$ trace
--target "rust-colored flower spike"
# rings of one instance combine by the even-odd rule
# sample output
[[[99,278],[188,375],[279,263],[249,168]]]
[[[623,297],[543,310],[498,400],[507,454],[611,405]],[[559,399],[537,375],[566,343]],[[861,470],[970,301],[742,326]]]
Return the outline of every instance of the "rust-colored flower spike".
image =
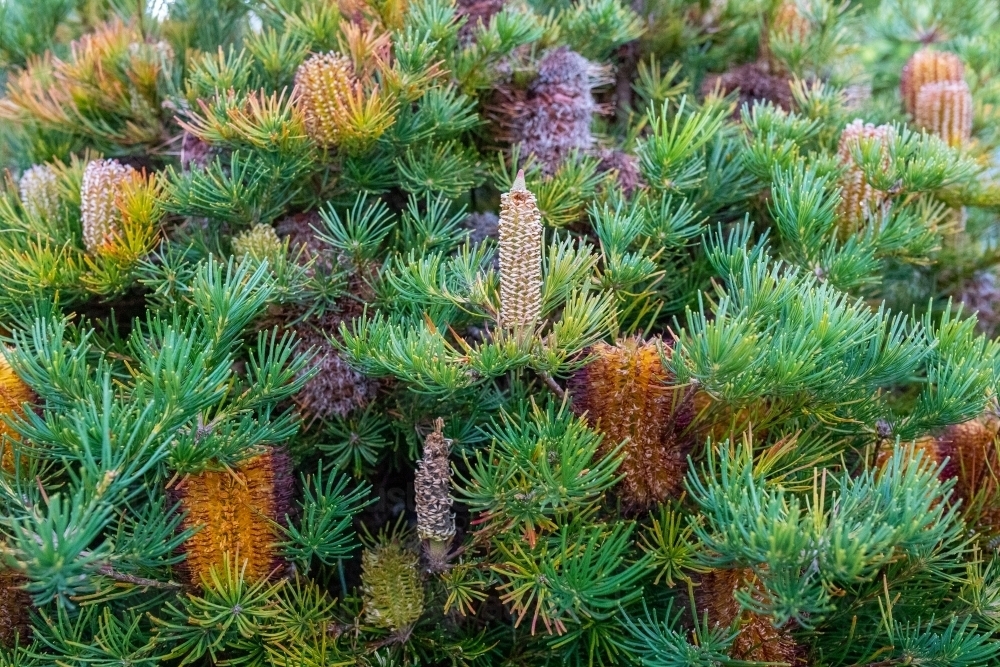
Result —
[[[973,101],[971,91],[965,81],[945,81],[925,84],[918,92],[914,114],[914,121],[916,125],[938,136],[951,146],[961,146],[971,137],[973,117]]]
[[[245,461],[232,470],[206,472],[189,476],[175,492],[185,512],[184,528],[199,528],[185,543],[184,548],[187,554],[186,565],[190,582],[196,584],[208,579],[210,570],[221,565],[227,557],[240,569],[245,567],[244,576],[248,581],[260,581],[282,566],[272,522],[282,524],[290,508],[290,495],[293,484],[290,458],[283,450],[272,449]]]
[[[541,215],[534,195],[526,189],[523,170],[518,174],[509,192],[501,195],[501,211],[498,225],[501,307],[500,321],[506,327],[533,326],[541,313],[542,273],[541,269],[542,233]]]
[[[9,363],[4,353],[0,350],[0,415],[6,415],[23,414],[25,404],[37,402],[37,396],[25,382],[18,377]],[[18,435],[0,418],[0,465],[5,470],[9,471],[13,470],[15,457],[11,447],[17,442]]]
[[[699,617],[707,612],[709,621],[715,626],[727,630],[738,620],[738,631],[730,650],[730,657],[736,660],[774,664],[785,664],[795,667],[805,666],[802,647],[798,646],[787,630],[775,628],[768,617],[743,609],[734,594],[739,589],[750,589],[756,597],[762,598],[767,594],[753,572],[747,569],[725,570],[720,569],[706,573],[700,580],[695,592],[695,602]]]
[[[623,476],[619,489],[625,505],[629,511],[644,511],[662,502],[680,490],[687,469],[686,458],[694,441],[691,425],[693,406],[686,390],[670,386],[671,377],[663,367],[659,346],[653,341],[646,342],[639,338],[627,338],[612,346],[601,342],[591,349],[595,358],[570,380],[574,411],[585,414],[590,425],[605,435],[602,446],[606,452],[625,442],[624,457],[619,471]]]
[[[905,111],[911,115],[915,115],[917,106],[917,99],[921,88],[930,83],[949,81],[958,82],[964,80],[964,64],[958,56],[952,53],[938,51],[927,48],[922,48],[913,55],[903,68],[901,75],[900,89]]]
[[[880,139],[884,146],[892,136],[892,127],[888,125],[875,126],[860,119],[856,119],[845,128],[840,137],[838,148],[838,155],[846,169],[841,181],[841,202],[839,210],[840,232],[842,237],[848,236],[856,231],[863,224],[866,217],[877,210],[882,204],[884,193],[872,187],[865,177],[864,173],[854,160],[853,152],[862,139]],[[886,164],[889,155],[884,150]]]
[[[30,642],[30,620],[29,611],[32,607],[30,595],[22,587],[24,582],[22,577],[16,572],[0,564],[0,646],[9,648],[13,646],[16,640],[19,645],[23,646]]]
[[[318,144],[325,147],[332,147],[340,143],[349,120],[348,100],[352,97],[354,83],[356,79],[351,59],[332,52],[313,55],[299,66],[295,79],[299,97],[299,105],[303,112],[307,133]]]
[[[24,172],[19,182],[19,190],[22,206],[31,217],[46,220],[54,218],[58,215],[60,207],[60,199],[58,177],[54,169],[48,165],[42,164],[33,166]]]
[[[81,214],[84,244],[90,253],[97,254],[111,242],[120,229],[122,216],[117,204],[117,200],[126,182],[138,174],[131,166],[123,165],[114,159],[92,160],[85,168],[82,181],[81,202]]]
[[[452,508],[450,465],[448,460],[449,443],[442,434],[443,420],[439,418],[435,421],[435,430],[428,435],[424,442],[423,458],[418,461],[414,484],[418,536],[424,543],[428,563],[432,571],[439,571],[445,566],[450,545],[456,534],[455,517]]]
[[[785,0],[775,13],[772,23],[772,31],[779,34],[784,34],[793,38],[798,42],[804,42],[811,32],[811,23],[799,10],[796,2]]]

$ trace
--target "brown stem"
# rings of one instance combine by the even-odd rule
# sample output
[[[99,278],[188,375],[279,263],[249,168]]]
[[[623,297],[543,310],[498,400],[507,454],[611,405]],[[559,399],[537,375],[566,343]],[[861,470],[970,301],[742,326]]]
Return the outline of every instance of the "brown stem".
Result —
[[[561,399],[565,398],[565,391],[547,371],[540,371],[539,374],[551,390]]]
[[[174,590],[184,588],[181,584],[170,582],[163,582],[151,579],[140,577],[115,570],[111,565],[106,564],[99,567],[99,573],[116,581],[127,583],[139,586],[166,589]]]

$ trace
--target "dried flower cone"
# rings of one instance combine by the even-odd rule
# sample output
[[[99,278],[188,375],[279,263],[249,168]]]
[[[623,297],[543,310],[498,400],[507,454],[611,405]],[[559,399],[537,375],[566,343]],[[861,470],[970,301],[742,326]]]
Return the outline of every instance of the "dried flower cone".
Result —
[[[24,646],[30,639],[30,620],[29,611],[32,607],[30,595],[20,587],[24,584],[23,578],[16,572],[0,565],[0,646],[11,647],[17,638],[19,645]]]
[[[365,614],[368,622],[376,626],[391,629],[404,639],[422,614],[424,607],[424,589],[418,573],[418,555],[394,540],[365,550],[362,557],[362,588],[365,604]]]
[[[22,205],[29,216],[43,220],[49,220],[54,218],[58,215],[60,208],[60,200],[58,176],[50,166],[42,164],[33,166],[24,172],[19,182],[19,192]]]
[[[192,584],[208,578],[211,568],[220,566],[228,556],[238,569],[245,567],[244,576],[249,582],[264,579],[281,565],[272,522],[283,523],[290,507],[289,498],[292,489],[291,462],[285,451],[273,450],[244,461],[233,471],[210,471],[188,477],[177,492],[186,515],[184,528],[199,527],[198,531],[185,542],[186,565]]]
[[[498,227],[501,305],[500,322],[506,327],[534,326],[541,312],[542,274],[541,268],[542,236],[541,215],[534,195],[526,189],[523,172],[519,173],[509,192],[501,195],[501,213]]]
[[[970,89],[964,81],[930,83],[921,87],[917,95],[914,116],[914,121],[916,125],[938,136],[951,146],[960,146],[969,140],[972,132],[973,112],[973,101]]]
[[[864,223],[868,216],[878,210],[884,200],[884,194],[870,185],[860,167],[855,162],[853,152],[862,140],[879,139],[885,145],[891,137],[892,127],[887,125],[875,126],[856,119],[845,128],[840,137],[838,148],[838,155],[843,164],[847,167],[841,181],[841,204],[838,212],[840,233],[843,239],[856,232]],[[888,158],[887,152],[885,159],[887,164]]]
[[[526,152],[534,154],[541,162],[545,171],[555,171],[572,150],[586,151],[593,147],[595,139],[591,131],[592,119],[597,106],[591,91],[601,77],[601,70],[580,55],[562,46],[547,54],[540,62],[538,77],[530,88],[516,127],[516,141],[522,144]]]
[[[348,121],[347,100],[351,97],[355,81],[354,68],[349,58],[332,52],[313,56],[301,64],[296,74],[295,81],[299,96],[299,105],[303,112],[307,132],[312,139],[323,147],[332,147],[338,144],[342,138]]]
[[[738,633],[730,650],[730,657],[736,660],[766,663],[781,663],[796,667],[805,665],[803,652],[788,632],[774,627],[769,618],[743,609],[733,594],[740,589],[751,588],[756,596],[762,597],[766,594],[752,570],[713,570],[702,577],[695,591],[695,602],[699,615],[708,613],[709,622],[718,627],[728,629],[738,622]]]
[[[705,77],[700,88],[701,94],[706,97],[717,92],[722,95],[737,92],[738,98],[734,116],[738,118],[743,105],[750,105],[759,100],[769,101],[785,110],[791,110],[794,106],[791,83],[787,75],[772,73],[766,62],[752,62],[735,66],[720,74],[711,74]]]
[[[605,435],[602,446],[605,452],[625,441],[624,456],[619,472],[624,476],[618,487],[627,508],[633,511],[647,510],[680,491],[687,468],[686,457],[693,443],[689,428],[693,412],[686,391],[670,386],[671,377],[663,367],[658,346],[655,342],[645,342],[638,338],[628,338],[613,346],[601,342],[593,348],[594,360],[574,376],[570,384],[574,410],[585,414],[589,423]]]
[[[452,508],[450,464],[448,459],[449,451],[449,444],[442,434],[443,420],[439,419],[435,421],[435,430],[424,440],[423,458],[418,461],[414,482],[417,519],[417,532],[420,539],[425,541],[428,559],[432,570],[439,570],[447,559],[447,552],[456,533],[455,518]]]
[[[116,202],[126,181],[134,177],[137,173],[132,167],[120,164],[117,160],[95,160],[88,163],[83,174],[81,198],[81,213],[84,243],[88,251],[93,254],[98,254],[109,244],[120,231],[122,216]]]
[[[37,396],[16,374],[3,353],[0,353],[0,415],[7,415],[24,414],[23,405],[37,402]],[[12,447],[17,441],[18,435],[0,418],[0,467],[8,471],[13,471],[15,458]]]
[[[900,89],[905,111],[914,116],[916,112],[919,92],[926,84],[941,82],[961,82],[964,78],[964,65],[960,58],[955,54],[922,48],[913,55],[903,68],[901,75]]]

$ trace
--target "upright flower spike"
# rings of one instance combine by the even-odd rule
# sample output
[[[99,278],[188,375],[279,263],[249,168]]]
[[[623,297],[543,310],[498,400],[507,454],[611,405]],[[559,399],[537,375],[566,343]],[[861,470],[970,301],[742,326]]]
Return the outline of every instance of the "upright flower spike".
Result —
[[[671,377],[663,367],[658,346],[655,342],[645,342],[638,338],[627,338],[614,346],[600,343],[593,348],[594,359],[573,377],[570,384],[574,410],[585,414],[590,425],[605,435],[602,447],[605,453],[625,441],[624,456],[619,472],[623,475],[619,488],[626,506],[633,511],[645,511],[680,491],[687,470],[686,457],[693,443],[689,427],[693,416],[693,403],[688,400],[687,392],[670,386]]]
[[[113,239],[120,230],[122,215],[116,203],[126,181],[136,176],[138,172],[131,167],[112,159],[90,161],[86,167],[83,175],[81,197],[81,213],[84,243],[90,254],[99,254]]]
[[[417,532],[420,539],[424,541],[425,552],[431,571],[441,571],[446,563],[449,549],[456,534],[455,517],[452,508],[450,464],[448,459],[449,443],[442,434],[443,420],[439,418],[435,422],[435,429],[424,441],[423,458],[418,461],[414,484],[417,516]]]
[[[541,215],[534,195],[526,189],[523,170],[518,174],[509,192],[501,195],[501,212],[498,226],[501,305],[501,324],[508,327],[531,326],[535,324],[541,311],[542,275],[541,269],[542,235]]]
[[[727,630],[736,622],[738,630],[730,651],[730,658],[743,661],[786,664],[795,667],[805,666],[802,650],[786,630],[775,628],[768,617],[743,609],[734,594],[737,590],[749,588],[756,597],[764,597],[765,591],[751,570],[719,570],[711,571],[702,577],[695,591],[695,603],[699,616],[707,612],[709,621],[715,627]]]
[[[307,133],[319,146],[332,147],[340,143],[347,121],[346,104],[351,95],[355,78],[353,66],[349,58],[333,52],[313,55],[300,65],[296,74],[295,81],[299,94],[299,103],[304,115]]]
[[[973,101],[971,91],[965,81],[945,81],[926,84],[921,87],[916,98],[916,105],[913,114],[916,125],[938,136],[951,146],[960,146],[971,138],[973,117]]]
[[[917,99],[921,88],[930,83],[943,82],[961,82],[964,78],[964,64],[958,56],[952,53],[937,51],[927,48],[922,48],[915,53],[906,64],[901,73],[900,89],[905,111],[911,115],[915,116],[917,107]]]
[[[220,566],[227,556],[239,568],[245,568],[244,575],[248,581],[258,581],[267,577],[281,565],[272,522],[283,523],[290,507],[290,495],[292,491],[291,460],[284,451],[274,449],[243,462],[233,470],[204,472],[187,478],[177,492],[185,514],[184,528],[198,528],[197,532],[185,542],[186,564],[191,582],[198,583],[208,578],[211,568]]]
[[[860,167],[855,162],[853,152],[863,139],[880,139],[885,145],[891,137],[892,129],[889,125],[874,126],[857,118],[845,128],[840,137],[838,148],[838,157],[847,168],[841,180],[842,198],[839,211],[841,237],[847,237],[854,233],[863,225],[866,218],[880,207],[885,194],[871,186]],[[889,157],[886,151],[886,162]]]
[[[37,397],[30,387],[18,377],[10,365],[2,351],[0,351],[0,415],[8,415],[23,414],[25,404],[36,402]],[[15,458],[11,446],[19,436],[0,418],[0,467],[8,471],[13,470]]]
[[[424,610],[424,591],[418,570],[418,555],[401,544],[396,538],[365,550],[362,557],[362,588],[364,597],[366,618],[370,624],[392,630],[400,641],[405,640]]]
[[[0,647],[12,647],[16,640],[22,647],[30,641],[30,620],[29,611],[32,605],[30,595],[21,587],[24,582],[20,575],[0,564]]]
[[[24,172],[19,181],[19,190],[21,202],[25,210],[31,217],[46,220],[54,218],[58,215],[60,208],[60,201],[58,177],[55,171],[48,165],[42,164],[33,166]]]

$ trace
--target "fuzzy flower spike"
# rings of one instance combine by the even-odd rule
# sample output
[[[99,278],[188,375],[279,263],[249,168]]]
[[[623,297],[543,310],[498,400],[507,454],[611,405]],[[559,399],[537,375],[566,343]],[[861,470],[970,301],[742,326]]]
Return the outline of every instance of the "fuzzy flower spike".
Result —
[[[526,189],[523,169],[518,174],[509,192],[501,195],[501,210],[499,224],[499,251],[501,306],[501,323],[507,327],[532,326],[537,320],[541,311],[542,276],[541,271],[542,234],[541,215],[534,195]]]

